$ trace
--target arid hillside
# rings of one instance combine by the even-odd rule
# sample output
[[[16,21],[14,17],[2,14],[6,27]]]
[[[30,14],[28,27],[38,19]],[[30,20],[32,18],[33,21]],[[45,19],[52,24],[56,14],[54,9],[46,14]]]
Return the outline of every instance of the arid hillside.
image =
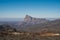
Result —
[[[56,33],[56,32],[60,33],[59,29],[60,31],[60,19],[59,19],[49,22],[44,23],[35,25],[24,27],[26,28],[22,28],[26,31],[33,32],[52,32]]]

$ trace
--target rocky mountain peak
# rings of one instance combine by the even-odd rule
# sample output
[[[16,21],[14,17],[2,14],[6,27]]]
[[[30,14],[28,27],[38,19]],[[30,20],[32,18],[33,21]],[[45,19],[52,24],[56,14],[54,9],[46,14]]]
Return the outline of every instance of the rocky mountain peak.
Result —
[[[25,22],[30,22],[32,19],[32,17],[28,15],[26,15],[24,19]]]
[[[44,23],[48,21],[49,20],[47,20],[43,18],[35,18],[28,15],[26,15],[24,19],[24,23],[25,22],[28,24],[35,24]]]

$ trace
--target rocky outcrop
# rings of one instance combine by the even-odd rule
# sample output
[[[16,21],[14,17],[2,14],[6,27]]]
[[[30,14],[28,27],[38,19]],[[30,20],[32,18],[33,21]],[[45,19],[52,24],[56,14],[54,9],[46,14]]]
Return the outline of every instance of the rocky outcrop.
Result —
[[[28,15],[26,15],[24,19],[24,22],[31,22],[32,21],[32,17]]]
[[[35,18],[28,15],[26,15],[24,19],[24,22],[29,23],[35,24],[44,23],[48,21],[49,20],[47,20],[44,18]]]

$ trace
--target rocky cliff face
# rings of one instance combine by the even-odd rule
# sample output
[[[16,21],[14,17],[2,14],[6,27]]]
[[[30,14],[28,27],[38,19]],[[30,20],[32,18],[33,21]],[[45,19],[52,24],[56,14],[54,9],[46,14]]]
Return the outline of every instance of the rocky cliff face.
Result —
[[[28,23],[29,25],[29,23],[34,24],[44,23],[48,21],[49,20],[47,20],[43,18],[35,18],[28,15],[26,15],[24,19],[24,22]]]
[[[32,21],[32,17],[28,15],[26,15],[24,19],[24,22],[31,22]]]

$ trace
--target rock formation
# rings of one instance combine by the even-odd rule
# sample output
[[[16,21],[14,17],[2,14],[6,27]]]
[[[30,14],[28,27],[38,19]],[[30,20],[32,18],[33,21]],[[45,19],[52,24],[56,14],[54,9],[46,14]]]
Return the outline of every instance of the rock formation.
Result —
[[[24,22],[29,23],[35,24],[44,23],[48,21],[49,20],[47,20],[44,18],[35,18],[28,15],[26,15],[24,19]]]

